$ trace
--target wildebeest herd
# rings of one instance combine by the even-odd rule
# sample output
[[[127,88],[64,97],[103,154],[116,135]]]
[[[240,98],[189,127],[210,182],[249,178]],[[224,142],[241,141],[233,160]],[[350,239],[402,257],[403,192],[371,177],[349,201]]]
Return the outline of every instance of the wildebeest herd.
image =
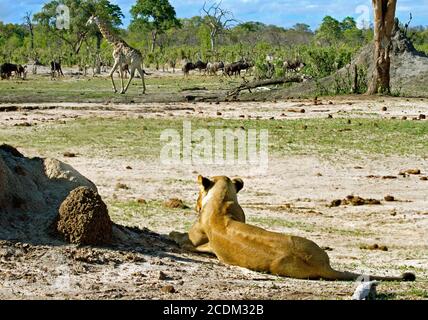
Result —
[[[241,72],[245,71],[247,75],[255,66],[255,63],[247,59],[241,59],[239,61],[227,64],[222,61],[216,62],[204,62],[199,60],[195,63],[188,61],[183,62],[182,70],[185,76],[189,75],[190,71],[195,70],[199,70],[199,73],[212,76],[216,75],[221,71],[222,75],[230,77],[233,76],[241,76]],[[9,79],[13,76],[25,79],[27,74],[27,66],[23,66],[19,64],[7,63],[0,64],[0,75],[1,79]],[[302,70],[306,65],[299,59],[295,60],[287,60],[283,61],[282,66],[285,71],[298,72]],[[56,76],[64,76],[61,65],[61,62],[51,60],[50,65],[52,79]],[[274,66],[267,56],[266,63],[270,69],[274,69]],[[123,70],[125,74],[129,73],[128,67],[126,64]]]
[[[222,61],[218,62],[212,62],[214,63],[208,62],[206,63],[199,60],[195,63],[189,62],[185,62],[183,66],[182,70],[185,76],[188,76],[191,70],[195,70],[198,69],[200,73],[204,70],[204,74],[212,75],[216,75],[219,71],[223,71],[223,75],[231,76],[234,75],[240,75],[241,71],[250,69],[254,65],[246,60],[242,60],[230,64],[226,64]]]
[[[242,71],[244,71],[247,73],[252,70],[255,66],[254,62],[246,59],[242,59],[232,63],[226,64],[222,61],[218,62],[208,62],[206,63],[200,60],[195,63],[186,60],[183,64],[182,70],[185,76],[189,75],[190,71],[194,70],[198,70],[201,74],[203,70],[205,74],[212,75],[216,75],[220,70],[224,76],[240,76]],[[307,65],[299,59],[295,60],[289,60],[281,61],[282,68],[288,72],[299,72]],[[265,62],[268,68],[274,70],[273,57],[270,60],[268,55]]]
[[[22,78],[20,79],[25,79],[27,74],[27,65],[23,66],[19,64],[8,63],[4,63],[0,65],[0,77],[2,80],[5,79],[10,79],[12,76]],[[59,76],[64,76],[61,66],[61,63],[56,61],[52,61],[50,62],[51,72],[51,77],[55,77],[56,73]],[[43,65],[39,63],[38,63],[37,65]]]

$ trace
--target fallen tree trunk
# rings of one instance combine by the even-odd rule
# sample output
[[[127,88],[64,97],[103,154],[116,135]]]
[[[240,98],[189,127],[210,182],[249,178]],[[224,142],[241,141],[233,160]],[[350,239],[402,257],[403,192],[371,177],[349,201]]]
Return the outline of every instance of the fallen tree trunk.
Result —
[[[251,92],[251,89],[254,89],[260,87],[288,83],[297,82],[301,82],[305,79],[300,74],[299,76],[295,76],[287,78],[268,79],[266,80],[259,80],[251,82],[247,82],[230,91],[227,95],[228,97],[238,95],[241,91],[248,90]]]

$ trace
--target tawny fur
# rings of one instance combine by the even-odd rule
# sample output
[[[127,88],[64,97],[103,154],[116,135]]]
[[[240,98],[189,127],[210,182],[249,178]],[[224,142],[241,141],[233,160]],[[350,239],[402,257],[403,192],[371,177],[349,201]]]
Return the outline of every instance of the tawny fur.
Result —
[[[267,272],[277,275],[301,279],[351,280],[355,280],[363,275],[354,273],[336,271],[331,267],[327,253],[312,241],[301,237],[272,232],[245,223],[245,215],[237,200],[237,193],[244,187],[241,179],[232,179],[222,176],[210,179],[199,176],[198,181],[201,187],[196,207],[199,216],[188,233],[171,232],[170,237],[185,249],[197,252],[213,253],[224,263],[238,266],[261,272]],[[399,281],[404,280],[414,280],[414,275],[407,273],[400,277],[367,276],[373,280]]]

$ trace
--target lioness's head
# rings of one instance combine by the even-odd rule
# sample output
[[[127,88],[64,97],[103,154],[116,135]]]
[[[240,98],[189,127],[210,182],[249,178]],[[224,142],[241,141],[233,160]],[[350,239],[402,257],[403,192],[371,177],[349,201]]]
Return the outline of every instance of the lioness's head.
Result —
[[[216,196],[221,197],[220,201],[228,200],[228,201],[232,200],[236,201],[236,194],[243,188],[244,184],[241,178],[237,178],[231,179],[225,176],[219,176],[208,178],[198,175],[198,182],[200,186],[199,194],[196,206],[196,211],[200,213],[204,205],[211,199],[215,198]]]

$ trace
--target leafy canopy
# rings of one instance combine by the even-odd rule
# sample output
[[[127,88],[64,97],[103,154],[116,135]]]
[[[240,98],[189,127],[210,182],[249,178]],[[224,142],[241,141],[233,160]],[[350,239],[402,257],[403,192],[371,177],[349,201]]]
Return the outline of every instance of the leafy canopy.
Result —
[[[157,32],[162,33],[167,30],[174,27],[180,27],[181,23],[176,17],[176,13],[174,7],[170,4],[168,0],[137,0],[136,4],[131,8],[132,24],[136,26],[140,25]]]
[[[34,15],[34,19],[38,24],[44,28],[46,32],[60,39],[72,47],[76,54],[79,52],[81,44],[87,35],[93,35],[97,34],[98,30],[94,28],[87,28],[86,23],[89,17],[95,14],[106,21],[117,27],[122,24],[122,18],[124,17],[119,6],[111,3],[109,0],[54,0],[44,4],[41,11]],[[58,30],[56,26],[57,8],[60,5],[66,5],[70,10],[70,20],[69,29]]]
[[[319,28],[316,32],[316,39],[329,45],[335,45],[343,41],[347,42],[352,46],[359,45],[363,41],[364,35],[362,30],[358,29],[357,24],[354,18],[350,17],[345,17],[341,22],[337,20],[330,16],[325,16],[323,21]]]

